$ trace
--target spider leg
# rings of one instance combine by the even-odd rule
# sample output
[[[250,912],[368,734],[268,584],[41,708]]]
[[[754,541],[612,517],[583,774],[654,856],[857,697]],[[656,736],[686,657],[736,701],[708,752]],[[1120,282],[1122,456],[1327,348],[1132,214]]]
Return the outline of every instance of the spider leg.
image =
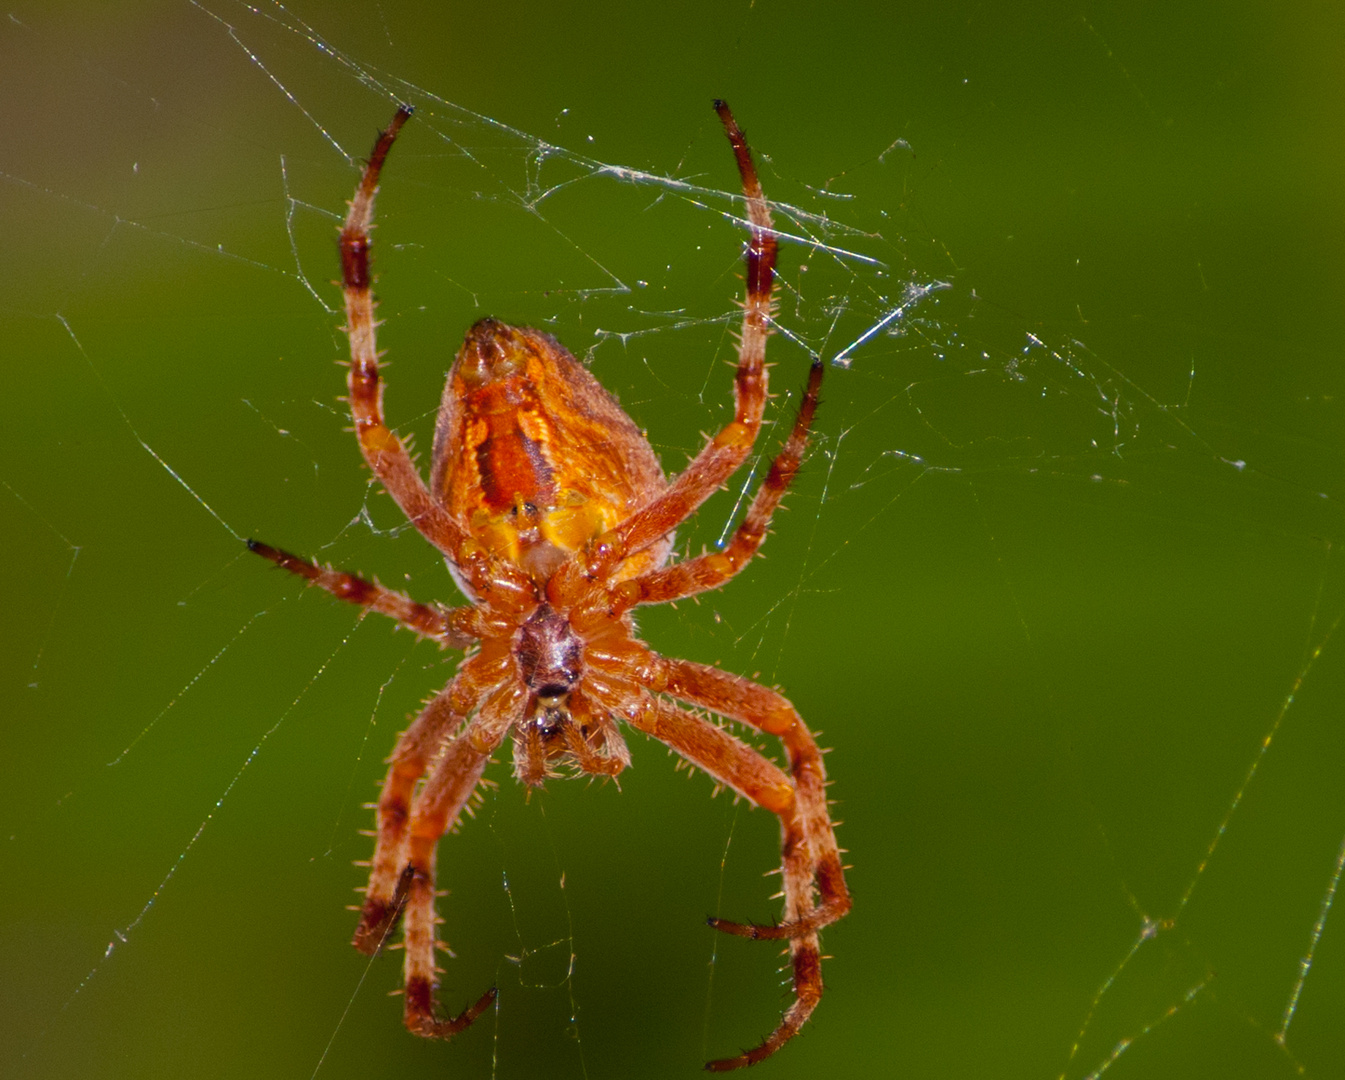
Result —
[[[415,801],[409,822],[406,865],[399,878],[406,882],[404,921],[405,960],[404,965],[405,993],[404,1022],[409,1031],[420,1036],[448,1038],[469,1026],[494,1001],[498,991],[493,987],[455,1018],[444,1020],[436,1019],[434,995],[438,970],[434,962],[437,938],[434,902],[436,849],[441,836],[452,828],[477,787],[486,766],[510,726],[520,716],[527,694],[518,680],[512,680],[497,689],[462,734],[449,743]]]
[[[714,103],[736,157],[752,236],[745,255],[746,291],[735,382],[735,417],[707,443],[666,491],[599,538],[590,553],[587,570],[590,577],[604,577],[623,559],[651,545],[688,517],[728,479],[747,457],[760,429],[767,393],[768,380],[764,360],[771,313],[777,243],[770,214],[747,143],[725,101]]]
[[[799,928],[788,939],[795,997],[774,1031],[761,1044],[737,1056],[707,1062],[708,1071],[726,1071],[757,1063],[773,1054],[800,1030],[815,1008],[823,992],[820,964],[820,945],[816,927],[803,923],[812,912],[811,888],[790,888],[788,876],[793,869],[797,881],[800,853],[806,851],[806,828],[801,821],[804,810],[795,782],[762,755],[716,725],[665,702],[646,697],[640,708],[625,711],[628,722],[670,746],[673,750],[743,796],[777,814],[781,821],[786,873],[786,916]]]
[[[422,637],[438,641],[445,648],[464,648],[479,638],[470,628],[472,608],[445,609],[419,603],[402,594],[348,573],[331,570],[255,540],[247,540],[250,550],[335,596],[387,616]]]
[[[352,943],[358,950],[370,956],[379,949],[402,914],[411,882],[406,876],[408,835],[407,828],[415,785],[425,773],[432,758],[452,729],[465,720],[480,700],[507,675],[509,661],[488,655],[484,651],[465,660],[452,680],[426,706],[398,740],[377,806],[377,838],[359,924]]]
[[[377,140],[351,202],[339,239],[346,318],[345,331],[349,339],[351,358],[348,371],[348,400],[357,436],[367,464],[418,531],[447,556],[462,565],[466,561],[460,556],[468,534],[431,495],[402,441],[385,424],[382,409],[382,387],[371,284],[370,253],[374,205],[380,172],[392,145],[412,110],[403,105]]]
[[[824,367],[819,359],[811,367],[808,383],[791,433],[773,462],[746,515],[728,544],[721,551],[703,554],[645,574],[617,586],[616,593],[630,605],[668,602],[719,587],[739,572],[754,556],[764,540],[771,518],[799,469],[818,402]]]
[[[724,932],[755,939],[790,939],[819,929],[843,917],[852,906],[827,805],[825,772],[821,751],[796,710],[785,697],[756,683],[712,667],[683,660],[660,658],[666,678],[666,693],[781,738],[788,755],[798,803],[797,825],[782,818],[784,828],[782,869],[785,895],[785,922],[768,926],[711,919],[711,925]],[[814,905],[814,887],[821,901]]]

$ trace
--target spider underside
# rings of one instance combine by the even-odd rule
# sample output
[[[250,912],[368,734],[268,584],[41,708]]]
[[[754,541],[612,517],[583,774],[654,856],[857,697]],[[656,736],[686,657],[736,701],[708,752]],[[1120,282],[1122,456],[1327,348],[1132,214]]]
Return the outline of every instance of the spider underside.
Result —
[[[845,915],[851,905],[827,804],[822,755],[790,701],[771,689],[706,665],[660,656],[634,636],[632,608],[687,597],[725,584],[752,558],[803,457],[824,370],[815,360],[794,426],[741,523],[723,549],[669,564],[673,532],[747,459],[760,428],[768,390],[764,354],[771,319],[776,239],[750,151],[726,103],[715,103],[740,171],[751,237],[746,253],[746,294],[734,387],[735,414],[678,476],[667,481],[646,438],[592,375],[548,335],[485,318],[471,327],[450,371],[439,414],[428,487],[402,442],[384,423],[369,257],[374,198],[385,157],[412,110],[403,106],[375,144],[339,236],[349,347],[348,402],[364,459],[416,529],[442,553],[470,604],[452,609],[422,604],[378,585],[249,540],[252,550],[337,596],[388,616],[418,634],[467,653],[454,676],[399,737],[377,807],[377,840],[354,946],[372,955],[401,921],[404,940],[405,1024],[415,1034],[447,1038],[470,1025],[496,998],[494,987],[452,1020],[436,1016],[435,860],[438,841],[457,821],[506,735],[512,737],[515,777],[538,787],[563,764],[581,773],[616,777],[631,760],[618,721],[654,737],[722,784],[779,817],[782,837],[783,921],[770,927],[711,918],[713,928],[744,937],[787,941],[795,996],[776,1029],[755,1048],[705,1066],[717,1072],[761,1062],[797,1033],[822,996],[818,930]],[[787,771],[686,705],[779,737],[788,759]]]

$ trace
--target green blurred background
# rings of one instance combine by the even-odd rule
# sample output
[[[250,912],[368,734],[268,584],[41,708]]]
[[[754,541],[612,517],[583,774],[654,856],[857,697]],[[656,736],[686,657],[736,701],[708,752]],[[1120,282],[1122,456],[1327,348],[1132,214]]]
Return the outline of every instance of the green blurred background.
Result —
[[[857,906],[826,938],[828,993],[806,1033],[758,1071],[776,1077],[1345,1076],[1345,916],[1328,908],[1345,830],[1341,562],[1342,145],[1345,18],[1335,5],[1051,3],[821,6],[808,3],[267,5],[202,3],[11,5],[0,28],[0,347],[9,394],[0,440],[0,538],[7,566],[0,666],[0,1074],[16,1077],[683,1077],[769,1031],[786,999],[772,947],[713,937],[703,916],[770,917],[776,829],[639,739],[622,786],[566,782],[527,802],[509,777],[441,854],[448,1010],[499,984],[499,1008],[449,1046],[416,1041],[400,1028],[396,956],[368,963],[347,945],[376,780],[404,716],[448,677],[452,658],[314,594],[242,551],[252,535],[437,599],[454,597],[443,566],[367,481],[341,411],[334,227],[374,133],[402,97],[419,106],[386,173],[376,252],[393,418],[427,447],[443,374],[465,326],[486,313],[553,331],[616,392],[674,470],[726,414],[741,233],[725,217],[737,181],[709,100],[727,97],[753,142],[785,232],[773,424],[788,417],[811,350],[830,358],[894,312],[911,287],[945,282],[830,370],[815,450],[762,561],[725,591],[642,619],[654,647],[782,684],[826,743]],[[721,537],[748,481],[742,477],[681,536],[694,550]],[[637,183],[607,165],[679,181]],[[1325,913],[1307,980],[1296,980]]]

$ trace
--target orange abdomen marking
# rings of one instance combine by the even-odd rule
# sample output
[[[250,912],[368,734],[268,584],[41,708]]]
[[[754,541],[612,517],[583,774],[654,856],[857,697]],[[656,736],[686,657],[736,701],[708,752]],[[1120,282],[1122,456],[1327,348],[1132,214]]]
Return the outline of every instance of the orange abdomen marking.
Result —
[[[545,580],[558,565],[667,488],[663,472],[642,433],[594,377],[550,336],[484,318],[470,329],[450,372],[442,401],[434,448],[432,494],[487,550],[524,568],[535,580]],[[671,538],[630,559],[621,576],[631,576],[662,565],[671,546]]]
[[[468,424],[467,442],[473,448],[484,508],[497,513],[516,509],[521,503],[540,508],[555,506],[557,495],[554,468],[546,455],[551,435],[538,411],[533,388],[515,376],[503,382],[490,384],[464,397],[464,408],[473,418]]]

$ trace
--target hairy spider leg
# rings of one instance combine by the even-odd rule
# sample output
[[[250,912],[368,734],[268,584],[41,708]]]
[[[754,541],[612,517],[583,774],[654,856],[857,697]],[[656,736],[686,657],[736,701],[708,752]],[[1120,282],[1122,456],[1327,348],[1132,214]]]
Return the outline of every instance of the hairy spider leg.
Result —
[[[475,621],[471,607],[447,609],[414,601],[405,595],[349,573],[332,570],[251,538],[246,542],[249,549],[280,567],[305,579],[310,585],[323,589],[338,598],[384,615],[420,636],[437,641],[445,648],[465,648],[480,637],[470,629]]]
[[[480,592],[491,578],[511,580],[518,588],[527,584],[523,571],[487,557],[462,526],[431,495],[402,440],[386,426],[382,409],[382,386],[371,285],[370,250],[375,198],[381,169],[400,130],[413,111],[402,105],[375,144],[352,201],[339,238],[346,317],[345,331],[349,339],[351,359],[348,370],[348,401],[361,451],[370,468],[415,528],[454,563],[465,579]]]
[[[726,103],[717,99],[714,104],[733,149],[740,174],[752,235],[745,254],[746,294],[734,388],[735,416],[703,448],[666,491],[597,539],[589,554],[587,570],[590,577],[604,578],[621,560],[650,546],[686,519],[728,479],[747,457],[759,431],[767,398],[768,378],[764,360],[771,315],[777,243],[769,210],[744,136]]]
[[[794,706],[780,694],[754,682],[707,665],[660,656],[668,694],[779,738],[786,748],[800,812],[794,824],[783,820],[783,868],[786,909],[784,923],[766,926],[712,918],[711,925],[725,932],[753,939],[792,939],[837,921],[852,907],[824,791],[827,785],[822,753]],[[822,899],[814,908],[813,887]]]
[[[692,715],[671,704],[646,696],[626,716],[629,723],[659,740],[744,797],[776,814],[781,820],[786,875],[808,872],[795,864],[800,860],[794,849],[805,846],[799,820],[803,812],[795,782],[761,754],[710,721]],[[737,1056],[708,1062],[705,1067],[710,1071],[726,1071],[758,1063],[774,1053],[798,1032],[815,1008],[822,995],[819,940],[816,929],[808,929],[789,939],[795,998],[775,1030],[760,1045]],[[811,914],[812,902],[810,887],[791,889],[786,881],[786,918],[797,919]]]
[[[763,542],[772,517],[799,470],[818,402],[824,367],[819,359],[812,364],[806,389],[792,430],[761,485],[747,513],[728,544],[720,551],[703,554],[642,575],[618,586],[616,591],[633,605],[669,602],[719,587],[738,573],[755,555]]]
[[[754,1064],[768,1057],[797,1033],[816,1007],[823,990],[818,930],[846,915],[851,905],[825,795],[826,781],[821,752],[793,706],[780,695],[753,682],[701,664],[663,658],[669,694],[781,738],[789,757],[794,799],[786,809],[774,809],[781,821],[782,873],[784,900],[784,922],[767,927],[711,918],[708,923],[718,930],[753,939],[789,940],[795,999],[778,1026],[760,1045],[740,1055],[707,1063],[710,1071],[725,1071]],[[820,894],[821,903],[815,906],[814,889]]]
[[[356,948],[370,956],[383,944],[401,916],[405,898],[404,872],[408,864],[408,828],[416,785],[425,774],[435,754],[457,726],[463,723],[478,703],[504,679],[512,661],[497,648],[488,647],[465,661],[447,686],[431,699],[397,742],[377,805],[377,837],[359,925],[352,940]]]
[[[404,1018],[407,1029],[417,1035],[447,1038],[468,1027],[494,1000],[498,991],[493,987],[455,1018],[440,1021],[435,1014],[437,923],[434,904],[436,848],[441,837],[452,829],[478,785],[488,761],[512,725],[521,718],[528,693],[518,680],[511,680],[496,689],[460,735],[449,743],[413,804],[409,823],[406,866],[399,878],[407,883],[403,930],[405,950],[404,972],[405,990]]]

